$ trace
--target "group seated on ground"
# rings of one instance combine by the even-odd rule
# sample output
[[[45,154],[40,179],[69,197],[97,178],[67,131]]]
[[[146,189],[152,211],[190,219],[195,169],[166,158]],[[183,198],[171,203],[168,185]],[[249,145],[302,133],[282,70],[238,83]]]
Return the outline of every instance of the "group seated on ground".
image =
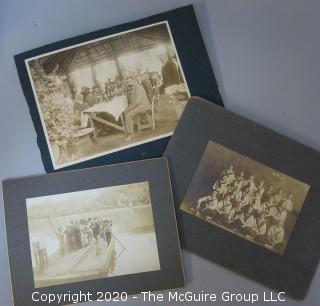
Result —
[[[273,185],[266,187],[264,181],[256,182],[253,174],[246,177],[243,171],[237,174],[235,172],[232,164],[227,169],[223,170],[219,178],[214,184],[212,188],[212,194],[198,199],[196,207],[191,209],[198,215],[210,222],[211,221],[217,223],[233,232],[252,240],[260,244],[268,246],[271,248],[279,248],[285,241],[287,224],[289,215],[294,215],[293,208],[293,195],[290,191],[285,195],[282,188],[275,189]]]

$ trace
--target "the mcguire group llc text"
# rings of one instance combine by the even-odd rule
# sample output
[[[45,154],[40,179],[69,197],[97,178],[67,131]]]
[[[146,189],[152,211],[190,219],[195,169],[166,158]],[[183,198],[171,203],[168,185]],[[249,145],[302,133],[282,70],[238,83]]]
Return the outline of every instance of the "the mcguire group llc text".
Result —
[[[260,294],[256,293],[242,292],[235,292],[225,291],[221,293],[207,293],[203,291],[199,292],[193,292],[189,291],[185,292],[170,291],[163,293],[153,293],[149,291],[142,292],[138,295],[129,296],[128,292],[84,292],[80,290],[79,292],[73,292],[69,291],[66,293],[41,293],[38,291],[33,292],[32,297],[32,301],[36,303],[41,303],[45,302],[49,305],[52,303],[58,305],[66,303],[72,303],[72,304],[97,301],[98,302],[125,302],[131,299],[147,303],[158,302],[162,302],[166,304],[171,302],[198,303],[196,304],[207,303],[217,304],[226,303],[233,303],[231,304],[240,303],[252,304],[263,301],[267,304],[273,304],[285,302],[285,292],[274,293],[272,292],[264,292]]]
[[[215,293],[207,293],[203,291],[194,293],[190,291],[181,293],[176,291],[171,291],[164,293],[153,293],[149,291],[141,292],[141,297],[144,302],[209,302],[213,302],[211,303],[220,302],[245,302],[252,304],[261,301],[268,303],[278,303],[285,302],[285,292],[274,293],[272,292],[255,293],[243,292],[235,292],[225,291],[219,294]]]

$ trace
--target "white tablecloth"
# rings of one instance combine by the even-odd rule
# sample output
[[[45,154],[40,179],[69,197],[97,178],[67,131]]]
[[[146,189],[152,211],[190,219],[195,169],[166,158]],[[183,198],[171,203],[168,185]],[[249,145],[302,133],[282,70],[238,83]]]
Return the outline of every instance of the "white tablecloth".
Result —
[[[116,121],[118,121],[120,116],[124,112],[128,105],[128,101],[126,96],[116,96],[118,97],[114,97],[111,101],[107,102],[102,102],[95,105],[81,112],[81,125],[82,127],[86,127],[88,123],[88,114],[91,113],[107,113],[113,116]]]

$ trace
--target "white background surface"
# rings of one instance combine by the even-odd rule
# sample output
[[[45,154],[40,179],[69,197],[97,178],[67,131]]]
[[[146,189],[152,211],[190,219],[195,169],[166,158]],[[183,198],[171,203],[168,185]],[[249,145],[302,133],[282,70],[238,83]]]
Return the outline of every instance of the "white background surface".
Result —
[[[226,107],[316,149],[320,150],[320,103],[319,99],[320,51],[319,29],[320,25],[320,0],[266,0],[262,1],[246,0],[200,0],[196,1],[172,0],[33,0],[25,1],[11,0],[0,0],[0,179],[43,173],[44,171],[36,142],[36,136],[25,99],[23,95],[12,55],[46,44],[99,29],[135,20],[187,4],[193,3],[195,7]],[[255,292],[261,294],[267,289],[230,271],[183,251],[188,290],[220,293],[225,290],[236,292]],[[0,215],[0,306],[12,306],[3,215],[1,208]],[[296,305],[315,306],[320,304],[320,273],[319,268],[305,301],[297,302],[289,299],[280,305]],[[217,303],[213,305],[250,305],[243,303]],[[141,302],[133,301],[124,305],[141,305]],[[254,305],[268,305],[260,302]]]

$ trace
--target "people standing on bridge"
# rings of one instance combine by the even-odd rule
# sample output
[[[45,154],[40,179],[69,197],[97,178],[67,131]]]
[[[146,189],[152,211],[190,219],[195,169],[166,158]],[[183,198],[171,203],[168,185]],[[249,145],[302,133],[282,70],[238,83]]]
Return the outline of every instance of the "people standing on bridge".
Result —
[[[56,233],[57,237],[59,241],[59,245],[60,251],[61,256],[63,256],[66,252],[67,251],[66,240],[65,232],[63,231],[62,227],[59,227]]]
[[[68,253],[79,250],[92,244],[96,246],[98,251],[99,245],[99,241],[105,241],[109,245],[111,241],[112,237],[112,220],[109,218],[99,218],[97,217],[93,218],[89,217],[89,218],[77,220],[72,220],[63,228],[61,225],[55,233],[58,239],[60,252],[62,256]]]
[[[96,219],[92,222],[91,227],[94,241],[97,241],[99,238],[100,230],[100,226],[98,222],[97,223],[97,218],[94,218]]]
[[[110,244],[112,237],[112,223],[111,219],[106,219],[105,221],[104,219],[105,227],[104,226],[105,234],[105,239],[108,245]]]
[[[79,224],[77,221],[74,225],[74,237],[75,245],[75,249],[78,250],[82,248],[81,233]]]

